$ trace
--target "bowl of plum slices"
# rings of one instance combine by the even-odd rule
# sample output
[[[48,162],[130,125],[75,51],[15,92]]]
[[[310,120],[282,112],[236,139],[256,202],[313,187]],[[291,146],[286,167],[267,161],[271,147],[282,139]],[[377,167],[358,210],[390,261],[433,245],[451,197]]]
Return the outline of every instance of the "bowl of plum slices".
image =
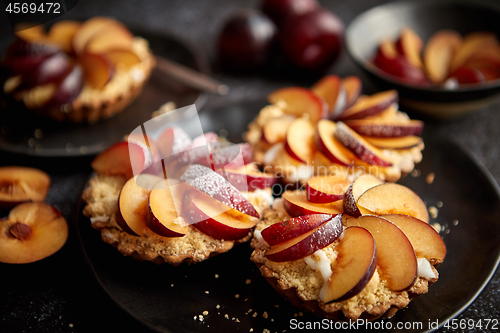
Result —
[[[469,0],[465,1],[437,0],[431,1],[410,0],[390,3],[375,7],[359,15],[351,21],[346,30],[346,47],[351,57],[378,85],[387,89],[397,89],[400,95],[400,102],[406,107],[423,113],[432,117],[446,120],[455,118],[491,105],[500,99],[500,13],[500,5],[490,2]]]

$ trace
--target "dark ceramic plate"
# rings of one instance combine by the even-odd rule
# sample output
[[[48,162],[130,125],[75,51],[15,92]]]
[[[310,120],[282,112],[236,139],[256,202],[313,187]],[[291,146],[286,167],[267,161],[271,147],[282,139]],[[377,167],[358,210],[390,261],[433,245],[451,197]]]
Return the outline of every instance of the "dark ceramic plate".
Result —
[[[248,244],[241,245],[227,253],[195,265],[175,267],[138,262],[131,258],[122,256],[119,252],[100,240],[100,235],[91,227],[88,219],[80,215],[78,224],[83,248],[95,276],[104,289],[117,304],[146,325],[160,332],[249,332],[251,327],[255,333],[267,328],[272,332],[290,331],[290,320],[322,322],[320,318],[307,314],[295,317],[299,311],[278,295],[264,279],[249,258],[251,251]],[[446,227],[443,237],[448,249],[448,256],[439,269],[440,275],[439,281],[431,287],[428,293],[412,301],[407,309],[398,312],[389,322],[396,327],[397,322],[410,323],[422,322],[423,328],[412,332],[428,331],[428,323],[439,321],[440,325],[464,311],[475,299],[490,279],[498,264],[500,252],[500,190],[487,171],[453,143],[445,139],[425,135],[426,148],[423,161],[418,165],[421,175],[417,177],[407,176],[399,182],[410,187],[424,199],[428,206],[443,202],[436,220]],[[241,141],[241,133],[246,130],[246,125],[265,103],[261,102],[204,111],[201,115],[204,131],[227,129],[231,141]],[[425,179],[430,172],[436,173],[433,184],[428,184]],[[202,322],[198,319],[204,311],[209,311]],[[268,315],[267,319],[262,316],[265,311]],[[457,225],[452,224],[455,219],[459,221]]]
[[[448,90],[438,86],[422,87],[409,84],[387,75],[374,66],[370,61],[374,57],[379,44],[383,39],[390,38],[396,39],[403,27],[411,27],[425,42],[436,32],[443,29],[453,29],[464,35],[471,32],[484,31],[490,31],[500,36],[500,27],[497,23],[500,19],[500,5],[492,1],[452,0],[407,0],[393,2],[375,7],[359,15],[349,23],[346,33],[346,46],[349,53],[358,65],[381,87],[388,89],[397,89],[404,104],[432,116],[440,118],[451,118],[475,110],[493,103],[499,99],[500,89],[500,80],[478,85],[464,85],[454,90]]]
[[[0,149],[23,154],[42,156],[75,156],[96,154],[113,143],[117,142],[139,125],[151,118],[151,114],[163,104],[172,100],[179,107],[196,103],[198,110],[205,104],[207,95],[196,90],[183,85],[165,76],[154,69],[152,74],[141,95],[121,113],[112,118],[104,120],[92,125],[82,124],[60,123],[31,114],[27,117],[10,109],[7,114],[4,109],[0,118]],[[139,30],[136,35],[147,38],[154,53],[204,73],[208,74],[209,69],[208,62],[202,54],[190,45],[171,36]],[[35,129],[40,129],[44,135],[40,138],[35,138]],[[2,44],[8,43],[1,40]]]

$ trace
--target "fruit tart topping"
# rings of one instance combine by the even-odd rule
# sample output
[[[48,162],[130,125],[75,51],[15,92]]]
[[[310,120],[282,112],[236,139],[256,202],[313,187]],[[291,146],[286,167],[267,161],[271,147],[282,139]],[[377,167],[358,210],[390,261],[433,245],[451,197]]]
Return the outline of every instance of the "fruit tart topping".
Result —
[[[337,249],[338,253],[335,264],[330,275],[321,290],[323,295],[320,294],[320,298],[324,303],[337,302],[351,298],[361,292],[371,279],[377,267],[377,247],[374,239],[371,233],[365,228],[353,226],[346,229]]]
[[[366,174],[359,177],[353,182],[349,186],[346,191],[344,201],[344,211],[351,216],[358,217],[362,215],[361,211],[357,205],[357,202],[360,196],[367,190],[375,186],[384,183],[376,177],[369,174]]]
[[[193,187],[226,205],[248,215],[255,217],[259,217],[259,215],[252,205],[241,193],[238,189],[237,189],[221,175],[211,169],[204,166],[195,164],[189,167],[180,178],[180,180],[187,183]]]
[[[360,79],[352,75],[343,79],[334,75],[328,75],[320,80],[310,89],[299,87],[288,87],[277,90],[268,95],[268,99],[271,104],[263,108],[253,122],[249,124],[245,139],[253,147],[255,160],[259,163],[263,163],[265,168],[270,167],[287,183],[299,182],[304,185],[310,177],[335,171],[355,174],[358,170],[376,174],[385,180],[395,181],[405,174],[411,172],[415,164],[422,160],[423,140],[418,136],[423,132],[424,122],[410,119],[407,114],[398,110],[398,93],[394,90],[384,91],[370,96],[360,95],[362,88]],[[312,170],[304,175],[299,171],[308,168]],[[321,106],[320,99],[326,107],[327,113]]]
[[[308,266],[321,273],[325,281],[319,293],[319,299],[325,303],[342,301],[353,297],[362,291],[372,278],[376,270],[381,279],[386,281],[389,288],[397,292],[410,289],[419,278],[430,280],[436,279],[435,267],[442,263],[446,255],[446,247],[441,237],[428,223],[427,211],[424,203],[415,193],[402,185],[386,183],[371,175],[363,174],[347,187],[345,177],[337,176],[321,176],[310,179],[311,184],[321,181],[334,187],[338,184],[345,191],[344,200],[339,200],[338,212],[326,214],[324,207],[329,205],[313,203],[308,199],[306,191],[287,191],[272,205],[275,210],[285,210],[294,217],[271,225],[263,229],[259,234],[262,239],[258,247],[264,247],[267,260],[279,262],[299,260],[303,258]],[[341,219],[343,224],[338,235],[336,229],[323,229],[328,223],[330,217]],[[337,252],[335,257],[327,255],[322,259],[322,251],[314,252],[331,244],[338,238],[338,242],[332,245]],[[304,244],[313,249],[307,252]],[[324,261],[331,270],[325,269]],[[323,234],[314,234],[321,229]],[[370,206],[372,210],[367,210],[364,206]],[[361,197],[363,205],[359,205]],[[278,206],[278,201],[284,204]]]
[[[342,213],[343,209],[343,200],[339,200],[329,203],[321,204],[309,202],[307,198],[307,193],[303,191],[286,191],[282,194],[283,204],[285,209],[287,213],[291,216],[295,217],[303,215],[314,214],[318,213],[323,214],[331,214],[333,215]]]
[[[304,233],[297,237],[292,238],[288,240],[273,246],[267,251],[265,255],[267,259],[278,262],[291,261],[297,260],[306,257],[323,248],[329,245],[338,239],[343,232],[342,221],[342,214],[335,215],[317,227]],[[303,218],[301,223],[307,224],[304,230],[307,230],[308,219],[314,219],[314,215],[310,215]],[[290,232],[294,232],[293,228]]]
[[[146,224],[149,229],[155,233],[164,237],[182,237],[188,232],[188,224],[184,219],[182,215],[182,199],[189,187],[186,183],[164,180],[155,185],[149,194],[147,211]]]
[[[335,138],[347,148],[353,152],[356,157],[365,162],[371,165],[376,165],[386,167],[392,166],[392,163],[386,160],[381,151],[372,145],[362,137],[342,122],[338,122],[337,127],[334,133]]]
[[[388,90],[372,95],[368,97],[366,96],[358,98],[354,105],[344,111],[340,115],[339,120],[360,119],[379,114],[398,101],[398,94],[396,90]]]
[[[223,175],[234,187],[241,191],[252,191],[261,190],[272,187],[273,185],[277,183],[277,178],[274,174],[265,172],[259,171],[255,163],[249,163],[239,168],[226,170],[222,174],[222,170],[216,171]]]
[[[150,185],[147,187],[139,186],[137,183],[135,178],[130,178],[125,184],[121,190],[118,198],[118,202],[115,216],[117,224],[126,232],[135,236],[140,236],[144,235],[144,231],[147,227],[146,221],[147,215],[148,198],[152,188],[163,179],[153,175],[142,175],[142,184]]]
[[[288,126],[285,144],[284,146],[287,153],[293,158],[302,163],[311,163],[313,159],[315,148],[314,142],[315,130],[314,125],[310,121],[303,118],[297,118]]]
[[[183,200],[183,211],[189,223],[202,232],[216,239],[233,240],[244,238],[255,226],[259,220],[258,218],[245,214],[238,210],[230,207],[215,199],[208,195],[197,190],[190,190]]]
[[[405,290],[411,287],[417,278],[417,262],[414,249],[407,236],[394,224],[388,220],[377,216],[369,215],[364,215],[358,218],[345,216],[344,223],[348,226],[358,226],[367,229],[372,235],[375,240],[377,251],[377,264],[380,268],[382,275],[388,282],[391,289],[395,291]]]
[[[357,205],[365,214],[370,213],[378,215],[395,214],[403,214],[412,216],[421,220],[429,224],[429,214],[425,204],[417,194],[408,188],[402,185],[390,183],[385,183],[373,187],[365,191],[359,198],[356,203]]]
[[[343,199],[348,185],[348,178],[344,175],[340,174],[335,176],[318,176],[310,178],[307,182],[306,186],[307,198],[310,202],[315,203],[328,203],[337,201]]]
[[[287,87],[275,91],[268,95],[268,99],[270,103],[279,106],[283,106],[283,111],[287,114],[294,115],[300,117],[304,114],[308,115],[310,120],[315,124],[319,119],[326,118],[328,107],[324,100],[309,89],[297,87]]]
[[[408,215],[398,214],[390,214],[387,215],[380,216],[390,221],[396,225],[406,234],[414,249],[417,257],[424,258],[429,261],[434,265],[437,266],[443,262],[446,256],[447,250],[443,240],[439,234],[432,226],[417,218]]]
[[[309,215],[304,215],[289,219],[272,225],[262,230],[261,235],[264,240],[270,245],[273,246],[288,241],[316,228],[331,219],[333,216],[329,214],[313,214]]]
[[[171,127],[159,132],[159,136],[147,136],[134,132],[127,137],[127,141],[120,142],[105,150],[95,158],[91,165],[98,174],[111,175],[120,175],[129,178],[119,193],[115,219],[118,226],[131,235],[142,236],[150,231],[163,237],[183,237],[189,230],[188,226],[192,224],[195,228],[214,238],[232,240],[244,238],[255,225],[263,206],[267,207],[270,195],[266,190],[276,183],[276,176],[259,171],[256,165],[251,163],[252,150],[248,144],[232,145],[219,139],[217,134],[209,132],[199,136],[192,140],[181,128]],[[208,166],[193,164],[200,161]]]

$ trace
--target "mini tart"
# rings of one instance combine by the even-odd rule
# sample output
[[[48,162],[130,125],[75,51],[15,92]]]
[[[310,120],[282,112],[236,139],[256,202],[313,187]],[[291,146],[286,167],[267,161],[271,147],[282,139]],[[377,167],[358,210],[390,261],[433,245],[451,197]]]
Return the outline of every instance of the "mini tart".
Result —
[[[54,108],[46,109],[40,106],[40,100],[46,100],[43,96],[44,92],[44,86],[40,86],[32,89],[22,96],[22,99],[27,108],[30,109],[43,116],[47,116],[55,120],[62,122],[67,121],[77,123],[87,122],[88,123],[94,123],[102,119],[110,118],[119,113],[136,99],[147,82],[155,65],[155,60],[153,55],[146,40],[139,37],[135,37],[132,45],[132,51],[140,57],[140,62],[129,68],[116,67],[113,75],[110,81],[101,89],[96,89],[85,83],[79,96],[72,103],[63,105],[59,108]]]
[[[277,174],[286,183],[304,185],[309,178],[318,175],[328,175],[345,174],[356,175],[367,173],[374,175],[383,180],[389,182],[394,182],[412,171],[417,163],[422,160],[422,151],[425,147],[423,142],[414,147],[403,149],[380,149],[385,159],[393,164],[392,166],[386,167],[374,165],[370,165],[356,158],[354,166],[344,166],[332,162],[318,150],[315,151],[313,160],[310,165],[298,161],[287,153],[282,142],[272,145],[266,142],[262,138],[263,126],[272,119],[279,118],[286,114],[279,103],[276,105],[268,105],[263,108],[255,119],[248,125],[248,130],[245,134],[245,141],[251,144],[254,154],[255,161],[262,164],[266,172],[271,172]],[[399,112],[401,117],[407,117],[405,113]],[[308,119],[307,114],[303,117]]]
[[[234,245],[249,241],[253,235],[250,231],[245,237],[236,241],[215,239],[199,231],[192,225],[184,237],[163,237],[147,230],[145,236],[140,237],[131,235],[123,231],[117,224],[114,216],[120,191],[127,179],[121,176],[96,175],[89,182],[82,195],[82,199],[86,204],[82,213],[90,219],[92,227],[100,232],[103,241],[117,248],[123,255],[132,257],[141,261],[150,261],[157,264],[167,263],[176,266],[182,263],[196,263],[207,259],[212,256],[229,251]],[[243,193],[260,214],[269,207],[272,200],[270,192],[265,190]]]
[[[304,258],[295,261],[281,262],[274,262],[266,258],[265,253],[270,248],[260,235],[260,231],[268,226],[291,218],[282,207],[280,199],[276,199],[272,209],[267,209],[262,213],[263,221],[255,227],[255,236],[251,242],[251,246],[254,250],[251,255],[251,259],[259,269],[264,278],[268,281],[275,290],[295,306],[322,317],[340,321],[362,319],[373,320],[379,318],[392,317],[398,310],[407,306],[413,298],[426,293],[429,286],[438,280],[438,272],[435,267],[440,263],[431,262],[431,267],[435,277],[430,279],[419,276],[413,286],[407,291],[401,291],[397,292],[390,290],[386,281],[382,279],[378,272],[378,268],[369,282],[358,295],[343,301],[326,304],[320,300],[319,294],[324,282],[320,272],[314,270],[305,262]],[[336,247],[340,244],[338,240],[322,249],[328,259],[334,264],[338,253]]]

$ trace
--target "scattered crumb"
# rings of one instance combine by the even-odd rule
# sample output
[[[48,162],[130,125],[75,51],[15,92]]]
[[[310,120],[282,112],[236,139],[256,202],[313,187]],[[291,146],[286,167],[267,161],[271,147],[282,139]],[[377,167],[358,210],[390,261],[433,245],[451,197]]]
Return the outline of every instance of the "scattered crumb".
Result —
[[[70,328],[74,327],[74,326],[71,322],[69,325]]]
[[[219,278],[219,274],[215,274],[215,278],[218,279]]]
[[[249,332],[253,332],[253,328],[251,328],[250,327]]]
[[[258,313],[256,312],[254,312],[252,316],[255,318],[256,316],[257,318]]]
[[[434,219],[437,218],[438,214],[438,209],[436,207],[432,206],[431,205],[428,209],[430,216],[430,217]]]
[[[37,139],[41,139],[43,136],[43,131],[40,129],[35,129],[34,133],[34,137]]]
[[[298,317],[298,314],[296,313],[294,313],[294,317]]]
[[[209,294],[209,291],[205,291],[205,294]]]
[[[451,223],[455,226],[457,226],[459,223],[459,221],[457,220],[455,220]]]
[[[235,321],[235,322],[239,323],[240,321],[237,317]]]
[[[442,201],[438,201],[436,204],[436,207],[441,208],[443,206],[443,202]]]
[[[247,285],[251,283],[251,279],[246,279],[246,282],[245,282]]]
[[[252,312],[252,309],[250,309],[244,314],[247,315],[251,312]]]
[[[270,322],[274,322],[274,318],[269,319],[272,321]]]
[[[174,287],[174,284],[172,282],[171,287]]]
[[[228,314],[226,314],[223,316],[227,319],[229,319],[229,318]]]
[[[433,223],[431,226],[439,233],[441,230],[441,225],[438,223]]]
[[[270,330],[269,329],[265,329],[264,328],[263,333],[270,333]]]
[[[277,304],[275,305],[274,306],[274,307],[279,308],[279,305]]]
[[[263,316],[263,318],[267,319],[268,318],[268,314],[265,310],[262,316]]]
[[[199,317],[198,315],[199,321],[204,321],[204,316],[203,315],[199,315]]]
[[[432,184],[435,178],[435,174],[432,172],[428,174],[426,178],[426,181],[428,184]]]
[[[245,302],[248,301],[248,298],[245,298],[244,300]]]
[[[444,233],[447,234],[449,234],[450,230],[451,229],[445,229]]]
[[[239,298],[241,296],[239,294],[235,294],[235,298]]]
[[[299,316],[301,316],[302,318],[303,314],[302,312],[301,312],[299,312]]]
[[[217,309],[220,309],[221,307],[218,303],[216,306]]]
[[[411,172],[411,176],[413,177],[417,177],[420,176],[420,172],[421,174],[420,170],[416,169],[415,169]]]
[[[210,313],[206,310],[204,312],[203,310],[203,315],[206,316]]]
[[[197,316],[195,314],[194,319],[195,320],[197,320]]]
[[[219,132],[219,136],[222,137],[227,137],[228,135],[228,131],[225,129],[221,129]]]

